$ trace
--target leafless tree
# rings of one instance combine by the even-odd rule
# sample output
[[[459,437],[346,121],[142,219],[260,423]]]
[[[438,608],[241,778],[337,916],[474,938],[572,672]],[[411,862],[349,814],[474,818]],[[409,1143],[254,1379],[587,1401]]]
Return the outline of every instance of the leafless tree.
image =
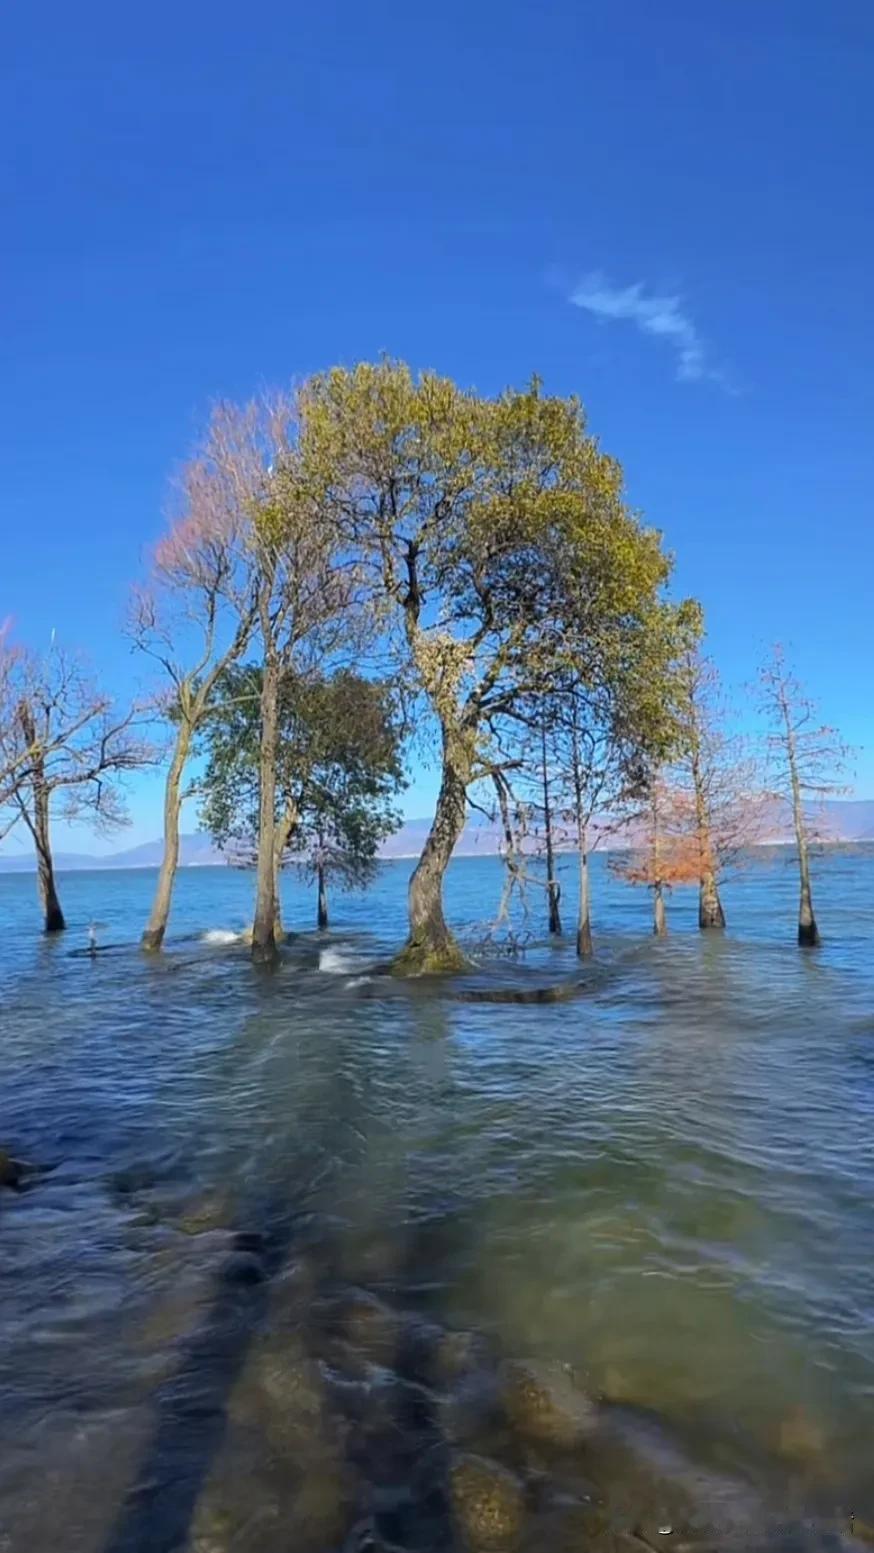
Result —
[[[10,640],[11,622],[8,618],[0,627],[0,840],[15,825],[19,817],[19,811],[13,802],[18,774],[32,756],[31,748],[23,745],[18,720],[19,685],[18,678],[24,651]]]
[[[685,793],[687,799],[688,827],[697,845],[699,861],[699,929],[704,930],[725,928],[725,916],[719,888],[723,875],[736,866],[746,851],[760,839],[766,814],[761,774],[748,741],[731,729],[717,667],[694,646],[683,657],[678,678],[678,710],[681,732],[681,752],[673,773],[678,791],[676,809]]]
[[[338,668],[368,638],[356,564],[342,551],[340,530],[319,502],[313,499],[301,475],[297,444],[297,407],[294,395],[252,403],[240,409],[225,407],[214,425],[231,464],[248,457],[253,446],[270,450],[258,493],[251,507],[250,545],[255,577],[255,625],[263,656],[260,701],[261,719],[256,897],[252,934],[252,958],[264,964],[273,960],[282,931],[278,879],[287,847],[300,816],[293,802],[277,818],[276,795],[281,685],[289,674],[303,680],[322,672],[328,662]]]
[[[39,891],[47,933],[66,927],[55,878],[51,840],[52,809],[56,794],[60,800],[62,817],[69,821],[84,821],[101,831],[126,823],[127,817],[118,778],[153,761],[154,751],[142,736],[140,711],[136,708],[121,714],[114,709],[110,698],[94,684],[80,660],[54,647],[43,659],[25,652],[16,653],[0,669],[0,693],[4,710],[0,724],[0,772],[4,773],[0,795],[7,826],[19,820],[31,834],[36,854]]]
[[[816,705],[807,695],[785,658],[784,650],[778,644],[760,671],[761,701],[770,729],[767,740],[771,790],[791,806],[797,848],[800,882],[798,942],[801,947],[816,947],[821,941],[812,901],[810,866],[811,845],[816,836],[816,807],[826,796],[846,790],[838,779],[845,766],[849,752],[835,729],[820,723]]]
[[[242,655],[256,627],[260,581],[253,543],[253,511],[264,496],[269,470],[281,444],[281,417],[278,412],[269,418],[255,405],[242,412],[221,404],[214,411],[201,447],[184,469],[179,484],[179,511],[154,553],[148,586],[134,590],[128,631],[136,648],[160,666],[163,683],[153,702],[172,727],[172,744],[164,796],[164,848],[152,910],[141,941],[145,949],[159,950],[166,932],[179,856],[179,836],[184,774],[198,733],[207,717],[219,677]]]

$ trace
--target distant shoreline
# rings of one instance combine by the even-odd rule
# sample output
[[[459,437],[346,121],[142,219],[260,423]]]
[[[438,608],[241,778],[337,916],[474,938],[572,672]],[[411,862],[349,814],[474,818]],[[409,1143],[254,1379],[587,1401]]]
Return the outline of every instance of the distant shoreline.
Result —
[[[95,859],[73,862],[57,861],[54,871],[58,874],[128,872],[155,872],[160,864],[154,861],[137,863]],[[180,864],[180,871],[211,871],[230,870],[242,872],[253,872],[254,868],[245,868],[226,859],[217,858]],[[829,850],[851,847],[874,848],[874,836],[858,837],[830,837],[816,844],[818,849]],[[13,861],[0,856],[0,876],[33,876],[36,872],[35,859],[31,858]],[[500,860],[501,854],[496,850],[489,850],[485,848],[455,852],[452,862],[486,858]],[[755,843],[749,850],[754,851],[794,847],[794,838],[775,838]],[[413,862],[419,860],[420,850],[379,857],[380,863]],[[590,851],[605,855],[626,849],[622,847],[593,846]],[[575,853],[572,847],[557,848],[559,858],[573,858]]]

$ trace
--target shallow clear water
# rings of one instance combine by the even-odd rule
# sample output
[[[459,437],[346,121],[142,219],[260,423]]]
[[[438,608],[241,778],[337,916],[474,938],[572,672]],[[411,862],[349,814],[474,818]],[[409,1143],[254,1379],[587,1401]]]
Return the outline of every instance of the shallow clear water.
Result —
[[[449,1547],[461,1536],[451,1494],[453,1449],[500,1459],[523,1485],[525,1547],[600,1547],[618,1526],[668,1546],[682,1523],[743,1544],[832,1546],[852,1515],[874,1522],[874,852],[856,849],[821,859],[815,895],[826,943],[813,955],[793,945],[794,873],[780,854],[763,857],[725,892],[729,933],[700,937],[689,894],[672,902],[669,940],[649,937],[646,899],[597,870],[598,955],[575,999],[547,1005],[489,1001],[496,990],[560,982],[578,973],[570,945],[548,946],[538,936],[542,898],[531,898],[531,947],[522,960],[490,955],[471,978],[408,985],[371,972],[402,937],[407,863],[388,864],[366,896],[338,897],[329,934],[309,930],[315,903],[289,883],[285,925],[299,931],[275,974],[256,971],[231,933],[245,926],[252,880],[229,870],[183,870],[167,953],[147,959],[135,947],[154,881],[150,872],[63,875],[69,932],[53,942],[40,938],[31,878],[0,876],[0,1145],[39,1168],[21,1193],[0,1193],[0,1549],[338,1548],[364,1523],[376,1546]],[[567,1364],[601,1411],[586,1447],[557,1450],[510,1427],[494,1399],[502,1362],[519,1358]],[[475,936],[496,906],[500,879],[493,859],[454,863],[447,894],[454,922]],[[468,1357],[440,1370],[432,1354],[454,1341]],[[90,919],[104,922],[98,956],[82,954]],[[573,1515],[603,1501],[606,1521],[579,1526]]]

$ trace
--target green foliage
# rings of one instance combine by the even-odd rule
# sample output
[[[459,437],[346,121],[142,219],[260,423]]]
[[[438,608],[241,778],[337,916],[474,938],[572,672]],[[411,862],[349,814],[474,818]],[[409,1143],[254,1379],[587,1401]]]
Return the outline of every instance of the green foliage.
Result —
[[[394,672],[413,685],[439,728],[443,768],[435,822],[410,890],[410,937],[405,958],[429,969],[434,957],[451,964],[457,951],[442,914],[442,876],[464,820],[463,795],[472,783],[489,778],[506,793],[506,771],[520,767],[519,751],[509,748],[531,708],[565,682],[590,704],[625,764],[634,765],[636,786],[678,738],[673,679],[676,658],[695,628],[696,606],[672,606],[663,595],[672,568],[657,532],[644,526],[625,501],[621,466],[590,436],[579,400],[545,395],[539,382],[486,399],[430,372],[415,376],[404,363],[387,360],[328,371],[309,380],[298,395],[297,495],[338,533],[391,651]]]
[[[486,400],[428,372],[416,378],[406,365],[387,360],[334,371],[312,378],[300,393],[300,470],[311,499],[344,525],[347,546],[357,554],[388,620],[400,624],[408,663],[445,733],[467,734],[469,754],[487,760],[495,720],[566,675],[594,697],[608,688],[621,700],[626,727],[636,724],[648,747],[669,746],[674,736],[670,673],[686,634],[696,632],[696,605],[670,606],[661,595],[672,568],[657,532],[643,526],[624,501],[622,468],[590,437],[579,401],[544,395],[539,380]]]
[[[290,821],[284,858],[315,874],[320,868],[343,884],[365,883],[372,874],[380,841],[401,823],[392,801],[404,784],[399,731],[389,687],[342,670],[330,677],[283,675],[280,696],[280,739],[277,766],[277,828]],[[222,678],[202,743],[207,762],[202,784],[201,823],[223,849],[249,862],[256,842],[258,824],[261,667],[251,664],[230,669]]]

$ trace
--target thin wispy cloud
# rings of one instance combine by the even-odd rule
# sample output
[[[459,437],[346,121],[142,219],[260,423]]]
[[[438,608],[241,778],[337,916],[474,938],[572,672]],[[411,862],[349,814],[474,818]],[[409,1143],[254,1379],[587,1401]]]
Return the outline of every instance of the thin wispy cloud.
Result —
[[[570,302],[604,322],[630,322],[643,334],[663,341],[674,351],[677,379],[689,382],[708,380],[728,386],[723,372],[709,361],[705,344],[693,320],[686,311],[681,296],[649,293],[640,281],[625,287],[614,286],[601,272],[592,272],[581,279],[570,293]]]

